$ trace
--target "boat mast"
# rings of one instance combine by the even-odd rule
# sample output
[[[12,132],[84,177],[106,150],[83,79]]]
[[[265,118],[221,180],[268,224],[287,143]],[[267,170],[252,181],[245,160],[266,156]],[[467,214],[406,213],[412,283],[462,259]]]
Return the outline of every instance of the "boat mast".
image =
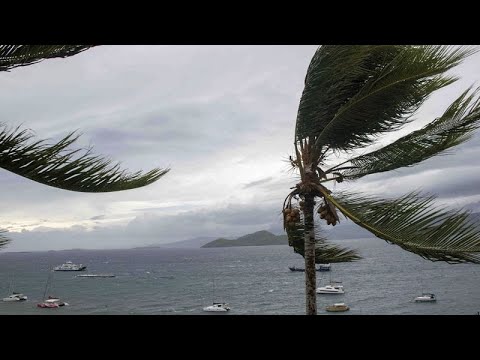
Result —
[[[216,302],[215,301],[215,280],[213,277],[213,284],[212,299],[212,303]]]
[[[13,294],[12,290],[13,288],[13,283],[14,273],[12,273],[12,274],[9,286],[9,294]]]
[[[44,292],[43,297],[43,301],[45,301],[46,295],[46,294],[48,287],[51,275],[51,271],[52,272],[49,267],[49,272],[46,283]]]

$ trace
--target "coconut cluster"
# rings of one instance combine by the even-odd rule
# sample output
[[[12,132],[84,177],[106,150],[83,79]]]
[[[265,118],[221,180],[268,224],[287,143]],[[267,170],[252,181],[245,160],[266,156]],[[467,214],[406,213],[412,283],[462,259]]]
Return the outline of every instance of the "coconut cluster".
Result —
[[[319,213],[321,219],[325,219],[328,225],[332,224],[334,227],[337,223],[338,218],[336,215],[330,208],[329,206],[323,205],[318,208],[317,212]]]
[[[286,227],[290,227],[295,226],[296,223],[300,222],[300,210],[297,208],[285,208],[283,211],[284,215],[284,219]]]

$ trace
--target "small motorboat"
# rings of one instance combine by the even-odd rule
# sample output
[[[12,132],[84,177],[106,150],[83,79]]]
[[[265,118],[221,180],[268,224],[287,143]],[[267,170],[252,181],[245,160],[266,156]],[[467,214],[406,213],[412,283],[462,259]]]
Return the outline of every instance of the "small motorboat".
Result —
[[[326,309],[326,311],[331,312],[342,312],[347,311],[351,308],[344,303],[335,303],[335,304],[327,306]]]
[[[436,301],[436,297],[434,294],[430,293],[423,293],[422,295],[415,298],[414,301],[417,302],[434,302]]]
[[[25,301],[29,298],[28,297],[20,293],[13,292],[13,294],[5,298],[3,298],[3,301],[6,302]]]
[[[317,288],[316,291],[317,294],[344,294],[344,290],[342,285],[337,285],[332,284],[328,285],[325,285],[327,286]]]
[[[213,305],[209,306],[203,308],[203,311],[210,312],[226,312],[230,310],[230,308],[227,303],[215,303],[214,301]]]
[[[294,266],[293,267],[289,266],[289,268],[292,272],[293,271],[305,272],[305,269],[303,268],[298,268]]]
[[[319,264],[318,268],[315,270],[320,271],[330,271],[331,269],[331,264],[329,263],[325,264]]]

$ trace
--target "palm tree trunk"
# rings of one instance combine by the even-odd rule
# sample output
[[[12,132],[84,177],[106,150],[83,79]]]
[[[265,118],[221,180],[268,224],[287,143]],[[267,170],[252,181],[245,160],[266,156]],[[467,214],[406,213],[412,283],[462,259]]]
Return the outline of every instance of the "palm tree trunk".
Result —
[[[314,214],[314,195],[308,194],[305,197],[304,207],[305,245],[304,249],[305,269],[306,300],[306,315],[317,315],[316,294],[316,279],[315,256]]]

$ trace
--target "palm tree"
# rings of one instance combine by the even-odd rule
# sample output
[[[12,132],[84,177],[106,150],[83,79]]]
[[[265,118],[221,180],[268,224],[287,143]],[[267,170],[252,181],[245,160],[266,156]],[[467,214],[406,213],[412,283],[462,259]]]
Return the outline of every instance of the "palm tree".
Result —
[[[352,261],[360,258],[355,251],[338,247],[315,235],[314,212],[316,206],[319,216],[326,224],[335,226],[340,220],[338,212],[381,239],[432,261],[480,263],[480,230],[470,222],[468,212],[440,209],[434,206],[434,196],[422,196],[419,192],[409,192],[397,199],[381,199],[352,191],[335,193],[323,185],[330,181],[351,181],[367,175],[388,171],[417,164],[467,140],[478,126],[480,117],[480,103],[477,90],[467,89],[449,106],[443,114],[420,129],[400,138],[391,144],[365,154],[352,157],[353,151],[375,143],[379,135],[396,130],[412,120],[411,116],[433,92],[454,82],[456,78],[446,73],[476,51],[467,47],[433,46],[337,46],[329,45],[318,48],[308,68],[296,122],[294,142],[296,155],[291,158],[291,165],[299,172],[300,180],[285,200],[283,207],[284,223],[290,246],[305,258],[306,314],[316,315],[316,280],[315,263]],[[327,162],[336,164],[327,167]]]
[[[157,168],[144,173],[140,171],[129,173],[125,170],[121,169],[118,163],[114,164],[111,160],[97,155],[92,155],[92,148],[84,149],[71,149],[71,145],[81,136],[75,131],[70,133],[59,141],[51,144],[44,140],[34,140],[34,135],[29,131],[19,127],[11,128],[0,122],[0,167],[21,176],[46,185],[62,189],[78,192],[107,192],[127,190],[145,186],[154,182],[167,173],[170,169],[161,169]],[[0,45],[0,71],[8,71],[16,67],[34,64],[44,59],[73,56],[92,47],[91,45]],[[5,231],[0,231],[0,248],[6,245],[9,241],[4,235]]]

